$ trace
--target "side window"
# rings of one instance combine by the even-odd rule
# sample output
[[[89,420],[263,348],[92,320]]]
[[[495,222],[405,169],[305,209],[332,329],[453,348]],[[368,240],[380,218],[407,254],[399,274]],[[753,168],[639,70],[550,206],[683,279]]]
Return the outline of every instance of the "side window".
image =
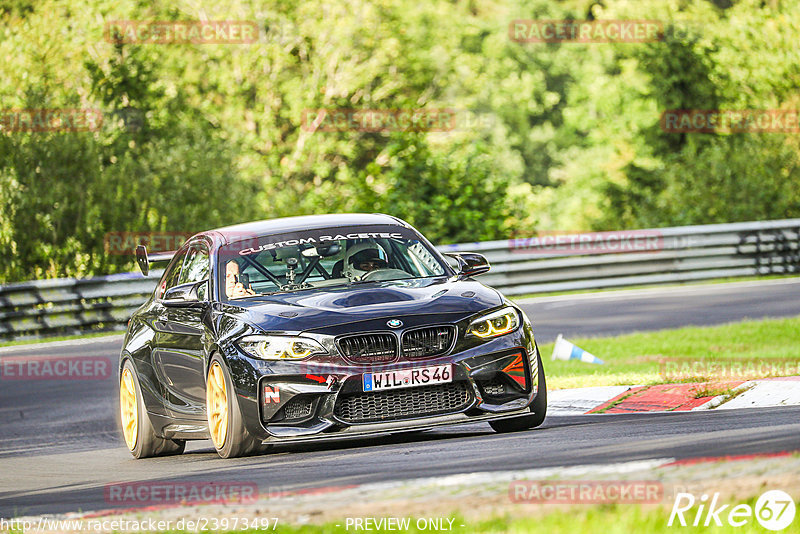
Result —
[[[179,277],[179,284],[201,281],[208,278],[210,265],[208,252],[204,246],[200,245],[195,245],[190,248],[184,264],[183,268]]]
[[[197,282],[208,279],[210,271],[210,263],[208,250],[201,243],[190,247],[188,254],[184,262],[183,268],[178,279],[178,284]],[[198,296],[201,300],[205,300],[205,289],[198,291]]]
[[[183,250],[178,253],[168,267],[164,274],[163,274],[156,293],[156,298],[160,299],[166,290],[177,285],[182,266],[186,257],[187,251]]]

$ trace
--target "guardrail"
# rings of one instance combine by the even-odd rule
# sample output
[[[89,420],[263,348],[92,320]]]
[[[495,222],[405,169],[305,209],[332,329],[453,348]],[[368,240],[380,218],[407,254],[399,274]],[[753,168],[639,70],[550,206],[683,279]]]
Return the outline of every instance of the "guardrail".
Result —
[[[443,252],[472,251],[484,254],[492,265],[492,270],[480,278],[482,282],[500,289],[507,295],[685,282],[718,278],[800,273],[800,219],[781,220],[626,231],[567,235],[560,246],[556,236],[440,246]],[[645,242],[626,246],[624,239],[637,239]],[[603,253],[585,253],[588,248]],[[550,252],[560,248],[560,252]]]
[[[11,284],[0,286],[0,339],[23,339],[79,333],[95,330],[122,330],[135,309],[145,301],[152,292],[163,270],[151,272],[147,278],[138,273],[126,273],[83,279],[52,279]]]
[[[800,273],[800,219],[782,220],[584,234],[553,235],[441,246],[443,252],[471,251],[485,254],[492,265],[492,270],[479,278],[482,282],[498,288],[510,296],[545,292],[592,289],[683,282],[717,278]],[[154,271],[146,278],[139,273],[128,273],[85,279],[57,279],[19,283],[0,286],[0,339],[23,339],[100,330],[122,330],[131,314],[153,290],[161,271]]]

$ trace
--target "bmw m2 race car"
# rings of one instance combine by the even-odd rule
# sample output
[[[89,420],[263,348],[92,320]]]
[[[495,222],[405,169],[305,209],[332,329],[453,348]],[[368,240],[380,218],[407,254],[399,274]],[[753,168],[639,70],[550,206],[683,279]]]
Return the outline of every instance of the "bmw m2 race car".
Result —
[[[143,246],[137,247],[137,261],[146,276],[151,262],[171,259],[151,297],[131,316],[119,363],[121,424],[126,445],[136,458],[182,453],[186,440],[210,438],[220,456],[227,458],[256,453],[274,443],[428,429],[440,425],[486,421],[498,432],[517,431],[541,425],[546,414],[546,383],[532,327],[524,313],[498,292],[471,278],[490,269],[485,257],[472,253],[441,254],[409,224],[388,215],[349,214],[285,218],[228,227],[196,234],[176,252],[149,255]]]

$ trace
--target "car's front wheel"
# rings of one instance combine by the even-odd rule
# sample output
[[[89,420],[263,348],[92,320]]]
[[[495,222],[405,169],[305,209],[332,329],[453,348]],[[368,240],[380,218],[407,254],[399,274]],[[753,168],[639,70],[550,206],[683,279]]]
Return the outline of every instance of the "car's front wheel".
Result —
[[[124,362],[120,379],[119,393],[121,426],[124,439],[129,450],[134,457],[139,458],[182,454],[185,448],[186,440],[171,440],[157,436],[147,414],[137,374],[133,364],[129,359]]]
[[[244,424],[240,408],[236,398],[232,380],[226,365],[219,355],[215,355],[211,360],[206,381],[206,403],[208,424],[212,441],[220,457],[225,458],[240,457],[260,451],[265,447],[249,433]]]
[[[491,428],[499,433],[520,431],[538,427],[543,423],[546,416],[547,406],[547,399],[546,382],[544,372],[540,355],[537,346],[538,381],[537,396],[531,405],[530,410],[533,414],[513,418],[494,421],[490,421]]]

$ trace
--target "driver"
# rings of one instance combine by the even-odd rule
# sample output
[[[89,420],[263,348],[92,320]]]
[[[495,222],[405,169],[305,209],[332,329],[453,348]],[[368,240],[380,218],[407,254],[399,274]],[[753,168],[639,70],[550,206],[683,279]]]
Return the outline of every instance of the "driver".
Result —
[[[250,289],[245,287],[241,281],[240,268],[238,264],[235,260],[231,260],[226,265],[226,276],[225,283],[226,295],[231,299],[240,298],[255,295],[255,292]]]
[[[386,254],[382,248],[376,244],[372,243],[363,243],[354,246],[349,251],[345,263],[346,263],[345,274],[352,279],[361,279],[370,272],[381,269],[386,269],[388,265]]]

